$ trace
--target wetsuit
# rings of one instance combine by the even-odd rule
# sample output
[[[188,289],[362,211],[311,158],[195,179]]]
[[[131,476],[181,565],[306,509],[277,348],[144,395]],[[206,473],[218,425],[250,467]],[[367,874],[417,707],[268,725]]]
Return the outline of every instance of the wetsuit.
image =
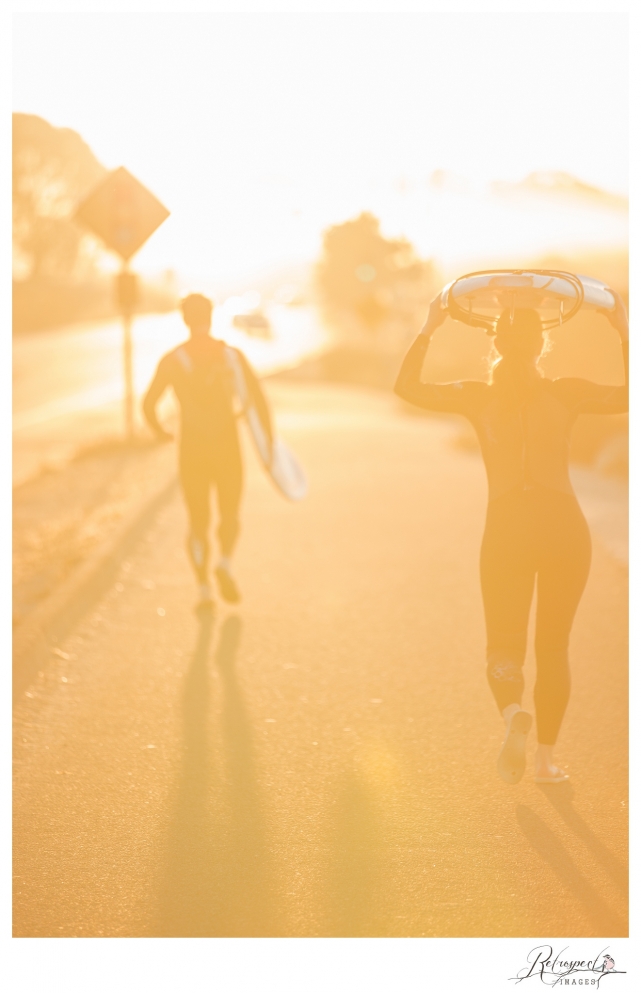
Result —
[[[187,342],[165,355],[160,362],[143,404],[144,413],[153,431],[163,433],[155,413],[156,404],[167,387],[172,386],[181,408],[181,426],[179,456],[180,480],[190,519],[190,553],[200,580],[206,583],[208,551],[207,533],[210,519],[210,487],[216,488],[220,520],[218,532],[222,556],[229,556],[239,533],[239,508],[243,483],[242,465],[234,402],[234,378],[225,357],[226,344],[206,335]],[[268,408],[255,375],[241,352],[235,351],[242,367],[249,393],[269,431],[270,422]]]
[[[488,478],[489,501],[480,559],[481,584],[487,631],[487,677],[499,709],[521,701],[529,611],[537,577],[537,608],[535,642],[537,677],[534,695],[539,743],[552,745],[556,740],[569,696],[568,644],[571,627],[589,572],[591,549],[589,530],[571,485],[568,468],[570,435],[575,418],[582,413],[617,414],[628,410],[628,354],[624,344],[625,385],[614,387],[568,378],[553,381],[538,377],[517,389],[507,381],[486,384],[472,381],[442,385],[420,383],[420,376],[430,337],[420,334],[405,357],[394,391],[412,404],[429,410],[459,413],[468,418],[477,432]]]

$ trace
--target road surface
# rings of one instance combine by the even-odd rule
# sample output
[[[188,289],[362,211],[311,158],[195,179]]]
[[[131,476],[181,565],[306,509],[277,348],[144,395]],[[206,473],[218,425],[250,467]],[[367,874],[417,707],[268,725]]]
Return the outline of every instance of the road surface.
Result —
[[[16,708],[14,935],[23,936],[622,936],[627,934],[627,572],[596,533],[592,570],[572,637],[573,691],[557,754],[573,778],[563,786],[536,787],[529,771],[517,787],[506,786],[494,772],[503,727],[485,682],[483,620],[476,567],[487,488],[479,456],[456,447],[457,422],[413,415],[390,395],[326,385],[271,383],[269,387],[281,433],[298,452],[310,476],[310,496],[295,506],[281,500],[249,456],[237,574],[245,596],[239,610],[219,607],[211,622],[194,614],[194,582],[184,553],[185,513],[178,499],[166,506],[122,569],[116,585],[57,650]],[[527,704],[532,703],[533,659],[526,661]]]

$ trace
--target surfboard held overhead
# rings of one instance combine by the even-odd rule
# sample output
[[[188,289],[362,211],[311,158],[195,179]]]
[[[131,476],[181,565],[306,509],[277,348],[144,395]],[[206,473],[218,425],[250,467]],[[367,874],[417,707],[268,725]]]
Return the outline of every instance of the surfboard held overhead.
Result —
[[[493,332],[500,314],[507,309],[535,309],[540,314],[543,327],[550,328],[565,323],[582,308],[614,310],[615,302],[613,294],[605,284],[596,279],[559,270],[489,270],[465,274],[444,287],[441,294],[442,305],[454,319]]]

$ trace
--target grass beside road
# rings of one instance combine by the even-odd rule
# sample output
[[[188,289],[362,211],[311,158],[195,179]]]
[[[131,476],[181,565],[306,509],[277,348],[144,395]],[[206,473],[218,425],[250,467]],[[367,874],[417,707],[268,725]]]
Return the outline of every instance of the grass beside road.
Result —
[[[144,439],[131,444],[118,440],[106,441],[82,452],[72,461],[57,470],[45,472],[14,489],[13,532],[13,628],[25,622],[31,613],[48,596],[115,531],[141,497],[148,491],[150,499],[175,469],[176,457],[174,447]]]

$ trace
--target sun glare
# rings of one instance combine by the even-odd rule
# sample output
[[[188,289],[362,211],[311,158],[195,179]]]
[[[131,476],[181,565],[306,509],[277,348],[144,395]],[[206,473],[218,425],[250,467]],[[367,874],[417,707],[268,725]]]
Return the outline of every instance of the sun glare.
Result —
[[[426,253],[448,264],[468,258],[596,242],[603,234],[609,243],[625,243],[625,221],[577,202],[568,206],[551,231],[546,203],[531,201],[516,209],[488,191],[492,180],[518,182],[537,170],[568,173],[603,189],[626,192],[626,102],[608,100],[607,92],[624,91],[626,68],[618,41],[625,31],[625,18],[608,17],[608,33],[599,34],[600,16],[556,15],[556,33],[549,34],[544,17],[521,15],[518,31],[501,15],[398,15],[154,15],[153,24],[143,15],[23,15],[15,17],[15,109],[42,115],[56,125],[76,128],[107,168],[125,164],[169,206],[173,216],[139,255],[139,265],[152,270],[172,266],[184,273],[223,280],[271,266],[315,258],[323,229],[367,209],[375,212],[390,233],[410,237]],[[445,189],[429,182],[439,169],[446,178]],[[590,77],[582,70],[592,59],[601,69]],[[459,176],[468,182],[452,193]],[[536,100],[528,88],[536,78]]]

